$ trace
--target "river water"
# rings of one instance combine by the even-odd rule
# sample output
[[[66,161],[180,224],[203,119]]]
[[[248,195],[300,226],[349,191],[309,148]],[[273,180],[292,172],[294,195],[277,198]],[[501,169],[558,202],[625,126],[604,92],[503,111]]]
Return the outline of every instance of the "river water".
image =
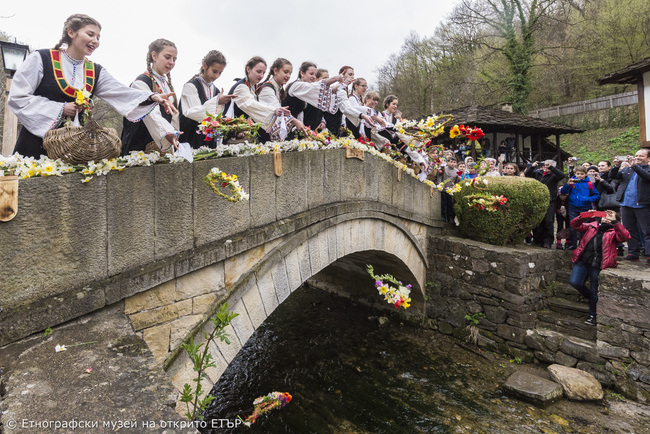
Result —
[[[290,393],[294,398],[286,407],[274,410],[259,419],[250,429],[243,427],[237,429],[258,433],[486,433],[642,432],[648,425],[626,425],[624,413],[619,424],[616,413],[607,402],[596,404],[577,404],[563,401],[551,408],[543,409],[507,396],[500,386],[515,369],[526,369],[505,358],[485,357],[461,348],[449,337],[421,327],[401,322],[397,315],[388,315],[388,322],[381,325],[377,318],[386,314],[304,285],[283,302],[248,341],[211,391],[216,398],[205,414],[205,419],[234,419],[239,415],[245,417],[253,412],[253,399],[274,391]]]

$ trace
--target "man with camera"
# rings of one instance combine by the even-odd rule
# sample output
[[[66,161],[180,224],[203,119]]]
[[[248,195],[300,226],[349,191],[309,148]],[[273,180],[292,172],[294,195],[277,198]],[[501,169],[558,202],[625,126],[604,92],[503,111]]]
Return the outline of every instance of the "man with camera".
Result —
[[[614,159],[614,166],[610,172],[610,179],[620,179],[621,183],[615,199],[621,204],[621,215],[623,224],[632,236],[628,242],[628,256],[624,259],[632,261],[639,261],[641,236],[643,241],[646,248],[650,248],[650,165],[650,150],[645,147],[636,152],[635,159],[630,161],[630,167],[619,169],[622,163],[618,157]],[[640,236],[637,228],[637,224],[642,230]],[[650,265],[650,256],[646,261],[646,265]]]

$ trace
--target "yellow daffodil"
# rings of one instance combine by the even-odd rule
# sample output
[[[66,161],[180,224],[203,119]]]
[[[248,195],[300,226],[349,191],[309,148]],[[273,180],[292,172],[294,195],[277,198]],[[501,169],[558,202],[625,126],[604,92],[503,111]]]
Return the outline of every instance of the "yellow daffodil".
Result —
[[[456,137],[461,134],[460,133],[459,126],[457,125],[455,125],[451,128],[450,133],[450,138],[452,138],[452,139]]]

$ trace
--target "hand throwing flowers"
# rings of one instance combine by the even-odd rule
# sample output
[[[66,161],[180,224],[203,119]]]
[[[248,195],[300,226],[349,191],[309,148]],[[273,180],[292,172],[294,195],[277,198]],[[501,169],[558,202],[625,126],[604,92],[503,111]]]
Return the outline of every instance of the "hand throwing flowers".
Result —
[[[401,306],[406,309],[410,306],[411,298],[409,298],[411,286],[410,284],[403,286],[402,282],[396,280],[392,275],[388,274],[377,276],[374,274],[374,270],[371,265],[367,265],[367,271],[374,280],[375,278],[375,284],[380,295],[384,296],[385,300],[389,303],[393,305],[396,309]],[[397,286],[397,288],[387,284],[386,281],[390,282]]]
[[[240,185],[236,175],[229,175],[215,167],[210,172],[204,179],[207,185],[218,195],[232,202],[238,202],[249,199],[249,196]],[[220,188],[224,188],[228,185],[233,194],[231,197],[221,192]]]

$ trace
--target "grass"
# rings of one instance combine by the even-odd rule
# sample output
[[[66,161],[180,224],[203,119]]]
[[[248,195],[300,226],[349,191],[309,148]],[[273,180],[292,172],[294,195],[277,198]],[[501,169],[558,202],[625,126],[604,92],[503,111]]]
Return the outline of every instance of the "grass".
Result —
[[[613,128],[592,130],[579,134],[562,135],[561,148],[576,157],[580,158],[581,162],[587,161],[596,164],[601,160],[606,160],[613,161],[615,156],[634,155],[640,146],[640,138],[639,127],[629,127],[625,128]]]

